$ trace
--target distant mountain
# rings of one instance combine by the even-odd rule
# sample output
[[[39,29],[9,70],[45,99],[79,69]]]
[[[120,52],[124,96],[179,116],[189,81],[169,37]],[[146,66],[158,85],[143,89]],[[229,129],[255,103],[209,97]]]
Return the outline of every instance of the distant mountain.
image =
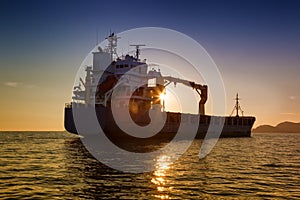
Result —
[[[265,133],[269,132],[270,133],[280,133],[278,132],[285,133],[300,133],[300,123],[288,122],[283,122],[275,126],[265,125],[258,126],[257,128],[256,128],[252,130],[252,132],[256,132]]]

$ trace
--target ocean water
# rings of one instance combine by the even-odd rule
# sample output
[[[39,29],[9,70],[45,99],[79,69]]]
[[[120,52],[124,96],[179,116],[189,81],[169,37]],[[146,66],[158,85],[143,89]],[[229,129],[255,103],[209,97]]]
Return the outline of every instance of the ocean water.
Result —
[[[250,138],[228,138],[220,139],[211,153],[205,159],[199,159],[198,154],[202,140],[196,140],[191,147],[180,159],[164,168],[153,172],[138,174],[123,173],[109,168],[97,161],[85,150],[78,137],[64,132],[0,132],[0,199],[135,199],[273,199],[300,199],[300,134],[255,134]]]

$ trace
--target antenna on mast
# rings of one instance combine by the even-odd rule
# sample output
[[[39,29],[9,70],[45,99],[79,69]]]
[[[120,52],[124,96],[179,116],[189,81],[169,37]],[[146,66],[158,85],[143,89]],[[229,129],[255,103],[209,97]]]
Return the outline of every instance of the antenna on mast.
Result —
[[[239,109],[241,111],[242,117],[244,112],[242,109],[241,109],[239,101],[241,99],[238,97],[238,93],[237,92],[236,97],[235,99],[236,103],[230,115],[231,117],[233,113],[236,109],[236,117],[239,117]]]
[[[109,53],[110,53],[111,57],[111,61],[115,60],[114,59],[115,56],[117,58],[118,57],[117,52],[117,42],[120,37],[116,37],[118,36],[113,32],[111,33],[110,34],[108,37],[105,38],[108,40],[108,44],[107,48]]]
[[[139,59],[140,51],[140,47],[143,46],[147,46],[144,44],[133,44],[129,46],[134,46],[136,49],[136,55],[135,55],[137,62]]]

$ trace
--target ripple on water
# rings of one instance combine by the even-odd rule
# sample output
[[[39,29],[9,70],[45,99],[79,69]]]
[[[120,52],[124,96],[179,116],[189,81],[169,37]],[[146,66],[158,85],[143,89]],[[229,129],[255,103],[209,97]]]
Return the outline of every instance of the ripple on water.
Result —
[[[56,199],[71,199],[75,198],[88,199],[154,199],[238,199],[242,198],[273,199],[300,199],[300,153],[299,149],[300,135],[292,134],[256,134],[251,138],[232,138],[220,139],[210,155],[201,160],[197,157],[202,140],[195,140],[190,149],[174,163],[169,163],[166,155],[161,155],[155,171],[150,173],[138,174],[123,173],[109,168],[94,159],[84,148],[77,137],[63,132],[46,132],[36,133],[27,132],[7,133],[1,132],[0,137],[0,199],[11,198],[24,199],[29,198]]]

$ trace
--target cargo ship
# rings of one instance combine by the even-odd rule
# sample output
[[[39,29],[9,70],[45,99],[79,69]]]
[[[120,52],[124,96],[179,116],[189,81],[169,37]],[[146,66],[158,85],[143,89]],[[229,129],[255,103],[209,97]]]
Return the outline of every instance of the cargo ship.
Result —
[[[154,140],[164,142],[168,142],[174,138],[181,124],[194,125],[196,124],[197,128],[195,138],[200,139],[206,137],[210,124],[221,124],[222,130],[218,137],[250,137],[252,127],[255,121],[255,117],[251,116],[244,116],[240,107],[238,95],[236,96],[234,110],[236,115],[222,116],[213,116],[205,114],[205,104],[208,98],[208,86],[188,80],[162,75],[161,71],[150,67],[145,60],[140,59],[141,44],[135,45],[130,45],[135,47],[135,55],[127,55],[119,57],[116,55],[118,38],[116,34],[112,33],[106,38],[108,43],[107,47],[103,49],[100,46],[93,54],[93,58],[92,65],[85,68],[85,79],[80,78],[79,84],[74,87],[72,101],[73,102],[65,104],[64,123],[65,128],[68,132],[81,135],[74,118],[74,109],[93,109],[96,113],[99,124],[107,137],[112,141],[122,146],[123,141],[128,140],[139,143],[141,142]],[[170,83],[181,84],[195,91],[199,94],[199,103],[198,114],[194,114],[165,111],[165,101],[160,97],[166,93],[166,88]],[[164,124],[158,132],[150,137],[135,137],[120,128],[114,117],[113,107],[119,110],[118,114],[122,119],[122,113],[129,112],[130,116],[124,115],[123,121],[133,122],[139,126],[144,127],[151,123],[150,113],[154,111],[164,113]],[[118,88],[118,95],[112,103],[113,92]],[[149,85],[149,80],[153,81]]]

